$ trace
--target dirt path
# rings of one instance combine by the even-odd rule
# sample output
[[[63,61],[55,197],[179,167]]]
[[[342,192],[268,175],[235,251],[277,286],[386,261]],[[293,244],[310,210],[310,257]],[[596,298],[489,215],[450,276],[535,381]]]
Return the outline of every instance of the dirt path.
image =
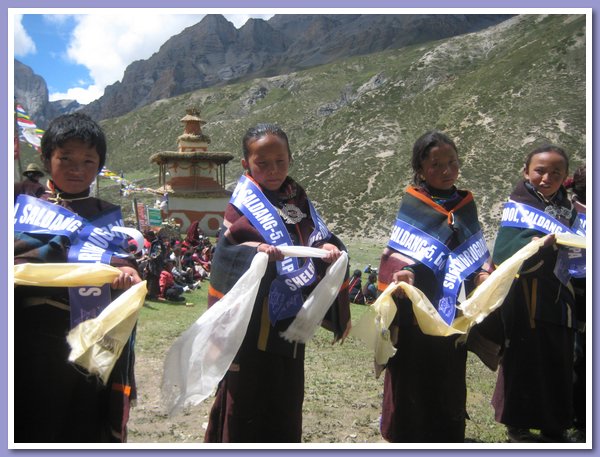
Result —
[[[306,383],[303,422],[303,443],[369,443],[384,442],[380,435],[378,428],[381,401],[382,381],[374,379],[367,356],[362,367],[351,361],[346,365],[354,374],[335,368],[338,359],[352,356],[356,350],[355,343],[347,341],[343,346],[326,344],[316,349],[307,348],[306,363]],[[163,355],[150,357],[140,354],[136,361],[136,373],[139,395],[136,407],[132,409],[129,424],[129,443],[202,443],[213,398],[209,398],[199,405],[172,417],[167,415],[160,402],[160,385],[162,374]]]

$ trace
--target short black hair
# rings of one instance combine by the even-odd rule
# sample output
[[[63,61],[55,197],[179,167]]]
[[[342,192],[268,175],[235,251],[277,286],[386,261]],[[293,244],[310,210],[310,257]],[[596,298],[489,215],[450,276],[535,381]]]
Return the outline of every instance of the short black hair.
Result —
[[[413,150],[411,163],[413,171],[413,183],[416,185],[421,185],[423,181],[420,176],[420,172],[422,168],[422,163],[429,155],[432,148],[444,144],[451,146],[455,150],[458,156],[458,150],[453,140],[448,137],[445,133],[435,130],[431,130],[420,136],[413,145]]]
[[[569,159],[567,154],[564,149],[554,144],[544,144],[537,147],[533,150],[526,156],[523,170],[527,171],[528,168],[534,155],[547,152],[554,152],[560,155],[564,158],[566,165],[566,170],[568,173],[569,165]]]
[[[107,146],[105,134],[99,124],[88,116],[82,113],[78,112],[59,116],[51,121],[41,140],[42,157],[45,161],[50,160],[52,153],[56,148],[61,147],[68,141],[74,139],[78,139],[84,142],[90,147],[94,147],[100,158],[98,171],[102,170],[106,160]]]
[[[281,127],[275,124],[265,123],[261,123],[248,129],[245,134],[242,140],[242,148],[244,159],[248,160],[249,151],[248,150],[248,143],[252,140],[256,140],[265,136],[271,134],[280,138],[285,142],[290,160],[292,159],[288,137]]]

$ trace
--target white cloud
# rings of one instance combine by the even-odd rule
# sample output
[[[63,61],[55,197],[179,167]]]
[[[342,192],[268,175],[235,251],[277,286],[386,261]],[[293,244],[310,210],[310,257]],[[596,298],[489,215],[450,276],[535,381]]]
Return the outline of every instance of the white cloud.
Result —
[[[27,55],[36,53],[36,47],[34,42],[28,34],[22,25],[22,15],[14,15],[14,52],[15,56],[22,57]]]
[[[88,68],[94,85],[103,88],[121,79],[127,66],[135,60],[146,59],[156,52],[164,42],[187,27],[197,23],[202,17],[198,15],[165,15],[136,13],[138,14],[103,15],[98,14],[78,16],[77,20],[67,52],[69,59]]]
[[[105,87],[121,80],[127,66],[137,60],[148,59],[171,37],[178,34],[186,28],[200,22],[204,15],[200,14],[162,14],[139,10],[120,14],[96,14],[76,16],[76,25],[72,33],[72,37],[66,53],[68,59],[77,64],[85,66],[89,71],[92,83],[88,88],[77,88],[69,89],[66,94],[50,93],[50,100],[56,100],[63,98],[75,99],[81,103],[86,104],[100,97],[103,93]],[[244,15],[235,14],[224,16],[239,29],[250,17],[269,18],[273,15]]]
[[[87,104],[97,99],[103,95],[104,91],[104,87],[100,87],[96,85],[91,85],[86,88],[80,87],[70,88],[67,92],[61,93],[57,92],[49,94],[49,101],[64,100],[75,100],[82,104]]]
[[[238,28],[242,27],[246,23],[248,19],[253,18],[259,18],[267,20],[273,16],[273,14],[249,15],[245,15],[236,14],[232,15],[223,15],[228,21],[232,22],[235,27]]]

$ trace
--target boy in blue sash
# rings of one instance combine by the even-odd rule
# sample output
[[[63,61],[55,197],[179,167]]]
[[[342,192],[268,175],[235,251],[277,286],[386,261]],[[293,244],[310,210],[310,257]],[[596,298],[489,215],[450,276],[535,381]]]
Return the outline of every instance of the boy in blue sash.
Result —
[[[489,276],[484,264],[489,255],[482,234],[473,197],[469,191],[459,190],[454,185],[459,173],[459,164],[456,146],[450,138],[438,131],[430,131],[421,136],[414,144],[412,159],[414,185],[407,188],[402,200],[390,241],[381,258],[379,273],[379,287],[382,292],[391,282],[408,282],[423,291],[446,322],[452,324],[458,292],[464,282],[467,294]],[[397,311],[391,326],[392,341],[398,352],[389,360],[385,368],[384,391],[381,421],[381,434],[388,442],[464,442],[466,411],[466,383],[465,379],[467,351],[464,344],[457,344],[457,335],[446,337],[424,335],[417,324],[410,301],[399,292],[395,299]],[[459,275],[450,268],[450,256],[471,251],[479,253],[469,257],[469,266]]]
[[[302,305],[303,299],[319,281],[329,263],[334,262],[345,248],[341,241],[329,232],[300,185],[288,176],[291,155],[287,135],[276,125],[260,124],[246,132],[242,142],[244,157],[241,164],[246,171],[241,178],[226,209],[222,231],[212,259],[209,294],[209,307],[224,296],[248,268],[256,252],[266,252],[269,257],[269,265],[260,286],[246,335],[234,360],[218,388],[205,437],[205,442],[300,442],[302,433],[302,407],[304,395],[304,344],[286,341],[281,335],[291,323]],[[350,321],[347,279],[321,325],[334,333],[335,340],[342,339],[348,333]],[[293,245],[318,247],[329,252],[323,260],[284,258],[278,246]]]
[[[573,411],[572,391],[573,375],[574,327],[576,323],[574,294],[569,275],[565,274],[564,249],[558,249],[554,237],[550,235],[546,244],[537,254],[526,261],[509,295],[500,309],[504,331],[505,348],[492,401],[497,421],[507,426],[508,438],[510,442],[561,442],[566,440],[565,431],[572,425]],[[577,218],[563,184],[568,174],[569,159],[562,148],[552,145],[545,145],[534,150],[525,158],[524,179],[518,182],[505,205],[501,224],[494,247],[493,258],[495,264],[500,264],[533,239],[559,231],[568,231]],[[541,435],[533,435],[529,429],[541,429]]]
[[[58,117],[51,122],[41,141],[43,163],[50,177],[46,191],[40,198],[20,194],[15,204],[15,228],[14,263],[55,263],[91,261],[102,261],[119,268],[122,272],[111,284],[101,288],[15,287],[14,317],[15,367],[14,375],[15,411],[14,430],[15,442],[125,442],[130,401],[135,398],[133,336],[123,351],[106,385],[94,376],[90,376],[68,361],[70,349],[65,337],[70,329],[82,321],[96,316],[101,310],[98,304],[106,305],[112,301],[111,290],[126,289],[141,281],[134,258],[123,251],[122,236],[110,231],[110,227],[122,224],[120,208],[90,195],[90,186],[104,165],[106,154],[106,140],[101,128],[87,116],[75,113]]]

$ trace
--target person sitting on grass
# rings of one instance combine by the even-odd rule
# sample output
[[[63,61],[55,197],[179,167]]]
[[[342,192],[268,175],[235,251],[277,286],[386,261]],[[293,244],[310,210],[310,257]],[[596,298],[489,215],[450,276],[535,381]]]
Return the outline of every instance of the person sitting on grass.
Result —
[[[349,294],[351,302],[357,304],[365,304],[364,297],[362,291],[362,279],[361,281],[362,273],[360,269],[355,269],[352,276],[350,279],[349,288]]]
[[[368,282],[364,287],[362,292],[365,305],[366,304],[372,304],[377,298],[379,294],[377,287],[377,273],[370,273],[368,277]]]
[[[174,262],[170,259],[166,259],[164,267],[160,274],[159,283],[160,290],[159,295],[159,299],[178,302],[181,301],[185,301],[185,299],[182,295],[184,291],[183,287],[175,283],[173,275],[171,272],[174,266]]]

